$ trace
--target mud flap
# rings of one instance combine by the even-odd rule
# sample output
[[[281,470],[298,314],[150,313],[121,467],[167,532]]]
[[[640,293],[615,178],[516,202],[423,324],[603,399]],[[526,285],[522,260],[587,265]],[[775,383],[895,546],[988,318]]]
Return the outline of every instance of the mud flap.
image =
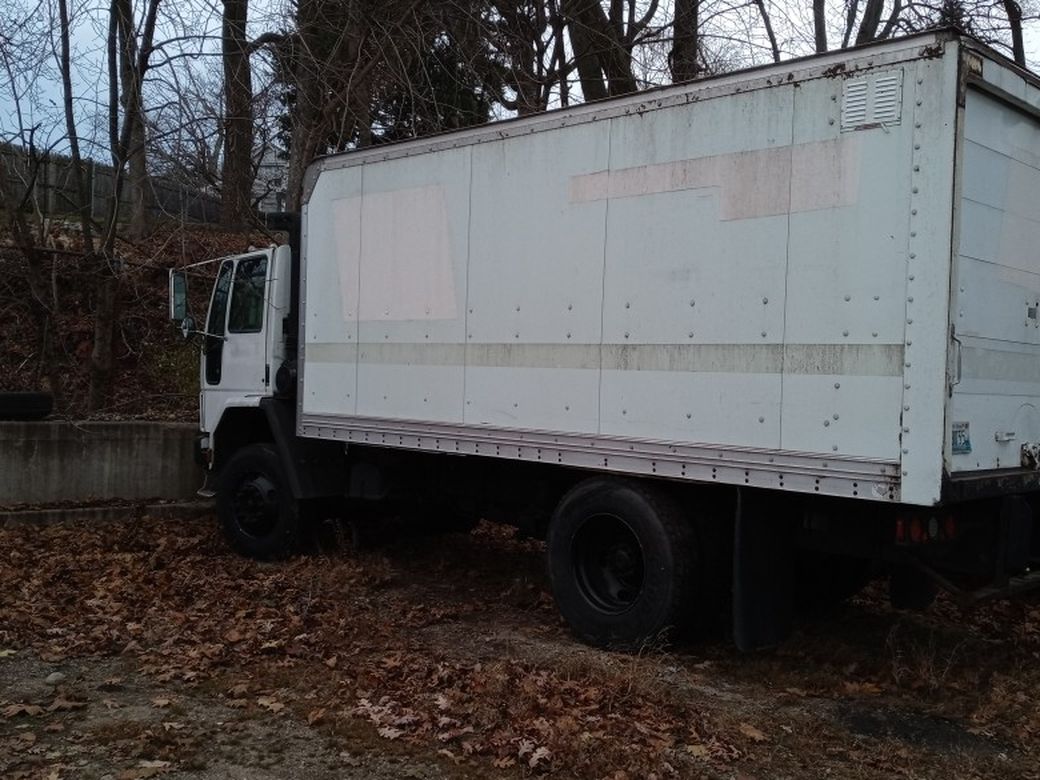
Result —
[[[778,645],[790,632],[794,613],[795,591],[795,539],[797,528],[794,518],[777,513],[775,505],[769,506],[768,497],[747,489],[738,489],[736,508],[733,571],[733,630],[735,645],[742,651],[749,651]]]

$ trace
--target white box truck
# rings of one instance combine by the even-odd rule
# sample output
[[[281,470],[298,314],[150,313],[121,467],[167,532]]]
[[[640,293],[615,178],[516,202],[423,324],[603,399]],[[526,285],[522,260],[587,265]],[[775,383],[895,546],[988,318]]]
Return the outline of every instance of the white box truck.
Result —
[[[1022,591],[1039,583],[1040,525],[1036,520],[1040,434],[1040,80],[972,39],[944,30],[421,139],[329,156],[312,164],[306,177],[303,209],[286,245],[221,259],[203,334],[199,452],[214,484],[221,523],[236,549],[266,558],[295,550],[305,516],[316,507],[386,499],[460,517],[510,517],[546,539],[553,590],[568,624],[588,642],[632,646],[666,629],[699,629],[731,609],[737,643],[748,648],[781,638],[796,595],[838,599],[883,565],[898,604],[925,603],[938,583],[967,601]],[[171,272],[171,317],[183,318],[185,275]]]

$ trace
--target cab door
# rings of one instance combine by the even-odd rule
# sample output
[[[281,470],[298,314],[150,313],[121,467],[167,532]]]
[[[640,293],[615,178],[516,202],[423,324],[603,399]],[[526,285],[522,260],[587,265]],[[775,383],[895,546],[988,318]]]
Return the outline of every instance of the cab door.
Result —
[[[270,251],[237,257],[231,284],[220,380],[221,389],[239,391],[245,395],[266,395],[269,379],[266,327],[268,273],[270,269]]]
[[[226,406],[254,406],[267,394],[270,381],[267,330],[270,307],[266,304],[272,252],[268,250],[226,259],[221,264],[211,299],[210,309],[206,324],[202,357],[202,429],[212,431]]]

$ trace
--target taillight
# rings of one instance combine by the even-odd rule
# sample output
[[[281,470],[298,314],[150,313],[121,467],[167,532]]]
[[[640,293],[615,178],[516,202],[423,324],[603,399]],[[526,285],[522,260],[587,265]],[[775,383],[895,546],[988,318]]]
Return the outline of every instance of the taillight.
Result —
[[[910,543],[922,543],[928,539],[924,522],[918,515],[910,521],[909,536]]]
[[[895,543],[900,544],[920,544],[932,541],[945,541],[955,539],[957,532],[957,525],[953,515],[917,515],[897,517],[895,523]]]

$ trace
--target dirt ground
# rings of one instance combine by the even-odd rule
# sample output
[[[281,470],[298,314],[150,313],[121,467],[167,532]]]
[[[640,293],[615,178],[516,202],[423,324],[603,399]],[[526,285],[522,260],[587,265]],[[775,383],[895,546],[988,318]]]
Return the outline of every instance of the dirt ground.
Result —
[[[516,540],[509,529],[483,524],[471,534],[423,535],[394,528],[360,546],[329,536],[317,552],[283,563],[261,565],[228,552],[211,517],[201,519],[0,528],[0,777],[9,778],[516,778],[543,775],[564,778],[1040,777],[1040,597],[962,612],[944,599],[924,614],[894,612],[880,582],[833,615],[800,623],[794,636],[776,651],[741,656],[724,639],[627,655],[589,649],[571,639],[551,603],[540,543]]]

